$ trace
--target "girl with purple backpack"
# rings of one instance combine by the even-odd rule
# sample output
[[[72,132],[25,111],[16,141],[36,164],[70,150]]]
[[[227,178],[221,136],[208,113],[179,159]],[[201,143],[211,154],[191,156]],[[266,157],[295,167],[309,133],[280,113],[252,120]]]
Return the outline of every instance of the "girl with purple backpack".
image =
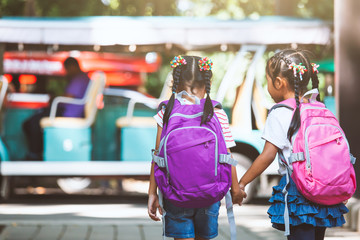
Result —
[[[318,65],[311,63],[305,51],[291,49],[280,51],[268,60],[266,67],[266,75],[268,86],[268,91],[273,99],[277,104],[269,112],[262,137],[265,141],[265,145],[263,151],[256,159],[252,165],[239,181],[240,188],[243,189],[249,183],[262,173],[272,162],[278,153],[279,163],[280,168],[279,173],[283,175],[278,186],[273,187],[273,193],[270,200],[271,206],[268,211],[273,227],[279,230],[285,231],[288,240],[323,240],[325,235],[326,228],[340,226],[345,223],[343,215],[349,211],[342,202],[334,205],[328,205],[316,203],[305,198],[298,189],[293,179],[295,171],[295,165],[299,166],[300,162],[307,163],[303,156],[298,155],[299,159],[295,159],[296,157],[293,151],[297,146],[294,142],[297,135],[302,134],[299,130],[303,124],[307,124],[303,120],[303,115],[307,110],[314,111],[322,110],[327,112],[322,103],[315,100],[316,94],[310,99],[301,101],[306,93],[308,84],[311,78],[312,84],[313,92],[317,92],[318,84],[317,69]],[[335,139],[334,145],[343,141],[341,136]],[[315,170],[310,168],[307,173],[310,178]],[[323,107],[308,107],[311,102]],[[319,159],[326,165],[327,159]],[[286,103],[293,103],[292,109]],[[325,139],[317,140],[323,144]],[[312,138],[317,138],[313,134]],[[304,155],[309,155],[306,151]],[[244,199],[247,194],[243,194]],[[351,165],[349,157],[349,166]]]
[[[231,195],[233,203],[240,203],[241,191],[237,182],[236,167],[215,161],[216,168],[210,173],[199,171],[214,163],[214,160],[207,161],[212,158],[211,152],[219,153],[225,158],[230,159],[230,153],[229,148],[235,146],[229,127],[228,119],[225,111],[221,109],[221,105],[210,99],[210,92],[212,72],[212,61],[207,58],[202,58],[195,56],[176,56],[170,63],[173,70],[173,79],[172,94],[170,99],[160,104],[158,113],[154,117],[157,123],[157,130],[156,147],[153,154],[153,161],[150,176],[148,207],[148,213],[150,218],[155,221],[160,221],[157,211],[163,216],[164,231],[163,235],[177,239],[193,239],[202,240],[215,238],[218,234],[218,216],[221,199],[231,186]],[[198,181],[203,174],[202,180],[209,181],[210,192],[206,192],[202,195],[203,185]],[[196,173],[178,180],[179,171],[194,172]],[[172,138],[167,137],[166,132],[180,134]],[[207,151],[205,157],[197,157],[203,149]],[[215,192],[219,189],[224,189],[213,198],[210,193]],[[185,193],[186,185],[191,185],[190,191]],[[171,155],[170,150],[176,153],[182,152],[181,155]],[[210,182],[215,172],[215,183]],[[159,188],[159,195],[162,193],[163,197],[157,195],[157,188]],[[192,121],[198,121],[193,125],[188,125]],[[184,141],[186,136],[194,136]],[[185,191],[177,190],[184,187]],[[224,181],[218,184],[218,180]],[[198,170],[199,176],[195,175]],[[163,209],[161,203],[163,198]],[[168,128],[173,128],[172,132]]]

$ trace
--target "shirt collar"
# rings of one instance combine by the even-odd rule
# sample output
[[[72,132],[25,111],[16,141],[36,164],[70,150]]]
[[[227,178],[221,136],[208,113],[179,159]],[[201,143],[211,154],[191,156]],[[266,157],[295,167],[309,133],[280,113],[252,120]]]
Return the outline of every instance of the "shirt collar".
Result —
[[[194,98],[195,102],[195,104],[200,104],[200,100],[197,96],[191,95],[185,91],[182,91],[176,94],[176,98],[181,104],[182,105],[186,105],[186,101],[183,97],[184,95],[188,96],[192,98]]]

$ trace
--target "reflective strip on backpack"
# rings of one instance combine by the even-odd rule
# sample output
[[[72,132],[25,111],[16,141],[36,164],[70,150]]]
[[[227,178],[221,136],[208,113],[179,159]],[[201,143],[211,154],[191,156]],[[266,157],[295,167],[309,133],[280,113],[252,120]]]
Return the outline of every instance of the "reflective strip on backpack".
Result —
[[[225,200],[227,212],[228,220],[230,228],[230,232],[231,240],[236,240],[236,227],[235,220],[234,216],[233,207],[232,199],[230,191],[229,190],[225,196]]]
[[[309,148],[308,132],[311,127],[326,126],[332,127],[337,129],[340,133],[343,138],[344,139],[345,139],[349,152],[350,150],[350,146],[346,137],[342,130],[337,126],[330,124],[315,124],[307,127],[305,131],[305,141],[306,159],[306,165],[307,169],[311,169],[310,155]],[[352,160],[351,158],[350,156],[350,160]]]
[[[171,134],[175,131],[181,130],[184,129],[202,129],[206,130],[210,132],[214,135],[215,139],[215,176],[217,176],[217,171],[218,157],[219,159],[218,152],[218,139],[216,133],[210,129],[209,129],[205,127],[198,127],[193,126],[189,127],[184,127],[175,129],[169,132],[166,137],[164,145],[164,152],[165,166],[167,170],[168,178],[170,173],[169,171],[167,155],[167,142],[170,135]]]
[[[302,161],[306,160],[305,159],[305,156],[303,152],[299,152],[297,153],[291,153],[289,160],[289,164],[291,164],[295,162]]]
[[[284,197],[285,203],[284,214],[283,218],[284,217],[285,232],[284,234],[285,236],[289,236],[290,234],[290,220],[288,206],[288,194],[287,187],[290,182],[290,175],[289,170],[286,174],[286,184],[282,191],[282,192],[285,196]]]
[[[158,190],[158,194],[159,204],[162,210],[162,217],[163,233],[163,240],[166,240],[165,231],[165,219],[166,211],[165,211],[163,203],[164,201],[163,195],[161,191],[160,190],[159,188]]]
[[[238,164],[238,161],[232,158],[230,153],[226,154],[219,154],[219,163],[225,163],[235,166]]]
[[[169,118],[170,119],[173,117],[180,117],[187,118],[192,119],[190,118],[195,118],[199,117],[203,115],[203,112],[201,112],[191,115],[184,114],[180,113],[176,113],[172,114]]]
[[[165,165],[165,161],[164,158],[160,157],[156,155],[155,156],[155,151],[152,151],[152,159],[158,166],[159,167],[163,168],[167,165]]]

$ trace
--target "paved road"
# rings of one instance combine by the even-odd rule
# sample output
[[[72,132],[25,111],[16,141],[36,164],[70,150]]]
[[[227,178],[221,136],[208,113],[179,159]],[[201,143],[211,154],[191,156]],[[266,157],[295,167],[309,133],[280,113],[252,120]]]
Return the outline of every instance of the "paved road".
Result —
[[[146,211],[146,195],[109,196],[105,197],[93,196],[76,196],[56,195],[54,196],[21,196],[9,203],[0,204],[0,220],[1,230],[0,239],[19,240],[25,239],[32,240],[115,240],[161,240],[162,227],[160,222],[154,222],[148,219]],[[266,200],[259,199],[256,204],[235,207],[238,239],[255,240],[265,239],[270,240],[286,239],[282,232],[272,229],[266,213],[268,206]],[[353,240],[360,240],[360,234],[341,228],[327,230],[326,240],[336,240],[340,239]],[[230,239],[225,207],[221,207],[219,221],[219,236],[214,240],[221,240]]]

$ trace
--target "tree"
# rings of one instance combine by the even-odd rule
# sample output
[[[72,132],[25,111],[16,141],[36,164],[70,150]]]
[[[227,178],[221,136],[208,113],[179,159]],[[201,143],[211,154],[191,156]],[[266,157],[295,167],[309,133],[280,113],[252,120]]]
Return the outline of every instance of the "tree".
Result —
[[[248,17],[252,18],[260,16],[278,15],[311,18],[318,18],[326,20],[333,20],[334,5],[333,0],[259,0],[177,0],[183,6],[188,6],[188,8],[183,9],[179,9],[182,15],[200,16],[204,16],[204,9],[206,9],[207,15],[215,16],[228,19],[233,18],[238,19]]]
[[[334,5],[332,0],[231,0],[135,0],[66,0],[56,1],[54,0],[0,0],[0,16],[45,16],[54,17],[112,15],[133,16],[172,16],[176,15],[187,16],[215,16],[224,19],[239,19],[247,17],[253,18],[258,16],[281,15],[310,18],[318,18],[326,20],[333,20]]]
[[[77,1],[69,0],[63,0],[59,1],[49,0],[0,0],[1,16],[28,16],[51,17],[85,16],[121,15],[126,16],[153,16],[172,15],[176,15],[176,0],[167,0],[165,5],[163,0],[139,0],[135,1],[131,0],[75,0]]]

